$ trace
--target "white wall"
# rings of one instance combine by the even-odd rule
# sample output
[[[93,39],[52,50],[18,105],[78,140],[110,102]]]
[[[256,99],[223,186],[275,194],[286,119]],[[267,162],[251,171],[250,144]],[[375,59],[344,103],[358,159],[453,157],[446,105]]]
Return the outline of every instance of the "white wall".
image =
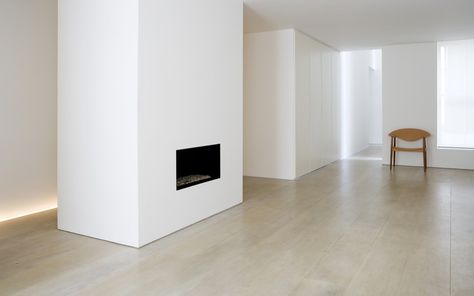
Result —
[[[347,157],[368,147],[369,138],[370,92],[371,90],[369,76],[369,66],[371,61],[369,51],[342,52],[342,140],[342,156]]]
[[[436,43],[420,43],[385,47],[382,54],[383,66],[383,109],[384,149],[383,162],[388,165],[389,161],[390,139],[387,134],[394,129],[411,127],[425,129],[433,135],[428,139],[428,165],[435,167],[474,169],[474,150],[437,149],[436,139],[437,125],[437,47]],[[406,165],[422,166],[422,159],[420,153],[397,153],[397,164]],[[414,143],[407,143],[406,146]]]
[[[327,164],[332,161],[339,159],[340,133],[340,103],[339,80],[340,58],[338,52],[292,29],[287,30],[248,34],[245,35],[244,66],[244,174],[248,176],[288,179],[294,179]]]
[[[59,15],[59,228],[65,230],[136,247],[141,246],[242,202],[242,57],[243,51],[242,14],[243,6],[240,0],[224,1],[208,0],[197,2],[190,0],[163,1],[147,0],[76,0],[59,2]],[[221,178],[182,190],[176,191],[176,149],[221,143]]]
[[[0,132],[1,137],[0,152],[0,221],[38,211],[55,207],[56,203],[56,62],[57,4],[55,0],[30,1],[26,0],[1,0],[0,5]]]
[[[342,52],[342,102],[342,153],[343,157],[347,157],[367,148],[369,144],[381,144],[382,114],[381,89],[381,76],[380,51],[374,50]]]
[[[151,0],[140,0],[139,98],[139,136],[140,246],[242,202],[242,104],[243,6],[241,0],[205,0],[201,1],[189,0],[161,1]],[[176,192],[176,150],[179,149],[221,143],[221,178]]]
[[[59,2],[58,119],[58,228],[64,230],[138,247],[138,187],[137,116],[138,112],[137,93],[138,0],[71,0]]]
[[[382,49],[377,49],[375,50],[371,50],[371,63],[369,71],[369,84],[371,88],[370,90],[369,109],[370,107],[369,122],[369,145],[382,145],[383,141],[383,122],[382,117],[383,113],[382,104]]]
[[[260,33],[245,34],[244,43],[244,175],[274,178],[291,179],[295,178],[295,159],[294,155],[295,143],[295,125],[294,110],[295,106],[294,75],[295,68],[294,59],[295,50],[294,41],[295,35],[293,30],[284,30]]]
[[[299,32],[295,30],[295,91],[296,151],[295,155],[296,161],[296,178],[330,163],[340,158],[340,121],[341,117],[340,106],[340,53]]]

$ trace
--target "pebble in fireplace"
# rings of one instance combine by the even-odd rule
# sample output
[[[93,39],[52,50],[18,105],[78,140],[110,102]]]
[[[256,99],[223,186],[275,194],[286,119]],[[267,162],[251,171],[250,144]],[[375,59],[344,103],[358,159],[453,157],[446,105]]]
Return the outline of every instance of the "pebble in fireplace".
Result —
[[[176,169],[177,174],[176,179],[176,184],[177,190],[179,190],[192,186],[220,178],[220,144],[213,145],[205,146],[176,150]]]

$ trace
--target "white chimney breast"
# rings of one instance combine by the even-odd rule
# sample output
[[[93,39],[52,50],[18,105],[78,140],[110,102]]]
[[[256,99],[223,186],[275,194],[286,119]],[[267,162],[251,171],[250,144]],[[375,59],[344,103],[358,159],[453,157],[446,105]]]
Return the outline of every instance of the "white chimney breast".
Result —
[[[149,0],[72,0],[59,3],[59,69],[58,144],[59,228],[64,230],[132,246],[139,247],[242,202],[242,2],[238,0],[224,1],[206,0],[197,2],[192,0],[163,1]],[[221,178],[176,191],[176,150],[212,144],[221,144]]]

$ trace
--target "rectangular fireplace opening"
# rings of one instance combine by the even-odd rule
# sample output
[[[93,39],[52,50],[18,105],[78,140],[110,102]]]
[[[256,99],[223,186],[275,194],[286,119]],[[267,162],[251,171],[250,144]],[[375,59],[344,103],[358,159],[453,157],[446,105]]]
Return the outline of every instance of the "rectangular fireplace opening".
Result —
[[[177,167],[176,186],[177,190],[179,190],[192,186],[220,178],[220,144],[176,150],[176,169]]]

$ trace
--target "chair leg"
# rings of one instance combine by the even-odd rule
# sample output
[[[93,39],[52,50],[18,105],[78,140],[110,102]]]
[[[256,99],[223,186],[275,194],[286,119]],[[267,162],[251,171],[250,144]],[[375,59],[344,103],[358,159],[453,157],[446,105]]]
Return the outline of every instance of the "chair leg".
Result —
[[[393,155],[393,152],[391,148],[390,150],[390,170],[392,170]]]
[[[427,150],[423,151],[423,156],[424,168],[424,172],[426,172],[427,168],[427,155],[426,151]]]
[[[393,138],[391,138],[391,142],[390,153],[390,170],[392,170],[393,153]]]
[[[426,172],[427,168],[427,159],[426,142],[426,138],[423,138],[423,158],[424,168],[424,172]]]
[[[393,169],[395,169],[396,163],[396,151],[397,150],[393,149]],[[397,144],[397,138],[395,137],[393,137],[393,147],[396,148]]]

